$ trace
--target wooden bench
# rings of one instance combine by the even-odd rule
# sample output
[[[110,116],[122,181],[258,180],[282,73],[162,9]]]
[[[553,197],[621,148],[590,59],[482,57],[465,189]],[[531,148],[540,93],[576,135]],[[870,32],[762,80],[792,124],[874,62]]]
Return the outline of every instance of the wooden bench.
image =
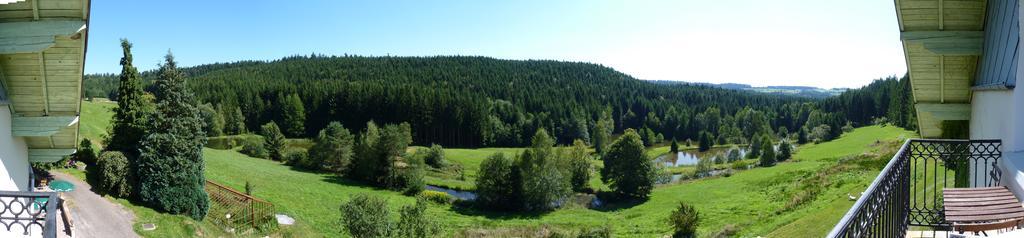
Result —
[[[956,231],[962,232],[972,232],[976,233],[993,230],[1016,228],[1024,221],[1024,208],[1019,200],[1005,187],[984,187],[980,188],[949,188],[943,189],[943,201],[946,221],[951,223]]]

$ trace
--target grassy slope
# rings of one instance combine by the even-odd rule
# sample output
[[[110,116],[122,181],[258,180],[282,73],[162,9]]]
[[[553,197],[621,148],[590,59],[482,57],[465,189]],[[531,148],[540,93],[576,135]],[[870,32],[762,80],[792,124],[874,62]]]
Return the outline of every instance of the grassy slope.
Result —
[[[101,101],[97,100],[96,102],[83,102],[81,106],[80,133],[80,137],[89,139],[96,145],[100,145],[104,136],[107,134],[108,126],[113,115],[112,108],[116,107],[115,103],[108,101]]]
[[[873,175],[864,175],[864,185],[849,185],[825,191],[817,200],[792,212],[777,215],[771,212],[784,205],[785,201],[775,201],[767,188],[775,184],[788,182],[796,172],[817,170],[839,157],[860,153],[876,140],[887,140],[910,136],[911,132],[891,127],[868,127],[859,129],[832,142],[801,147],[792,162],[782,163],[774,167],[750,170],[725,178],[707,179],[660,187],[653,193],[650,200],[640,205],[609,211],[599,211],[580,208],[566,208],[544,214],[497,214],[461,213],[447,206],[432,205],[427,212],[443,225],[448,233],[470,227],[502,227],[546,224],[575,227],[612,225],[616,236],[631,236],[648,237],[669,234],[669,228],[663,220],[680,200],[696,205],[704,218],[699,232],[706,235],[715,232],[727,224],[737,224],[745,235],[764,235],[782,226],[771,237],[797,234],[801,236],[826,232],[850,204],[845,199],[845,193],[863,189]],[[326,174],[297,171],[273,161],[251,158],[233,151],[204,149],[207,165],[206,178],[240,190],[247,179],[255,185],[255,195],[274,203],[278,211],[294,216],[304,229],[298,229],[297,236],[319,236],[302,230],[314,229],[317,234],[332,235],[341,233],[339,205],[355,193],[369,193],[386,197],[392,210],[413,203],[413,199],[394,192],[364,186]],[[123,201],[119,201],[132,209],[144,221],[151,218],[175,232],[164,235],[146,235],[151,236],[169,236],[198,233],[188,218],[155,213]],[[477,150],[449,149],[446,157],[463,165],[467,170],[467,177],[475,177],[475,169],[481,159],[497,151],[513,154],[519,149],[481,149]],[[83,112],[88,112],[88,107],[98,107],[97,103],[83,103]],[[91,121],[89,116],[83,116],[83,125]],[[90,132],[83,130],[83,135],[88,137]],[[809,230],[817,233],[800,233]]]

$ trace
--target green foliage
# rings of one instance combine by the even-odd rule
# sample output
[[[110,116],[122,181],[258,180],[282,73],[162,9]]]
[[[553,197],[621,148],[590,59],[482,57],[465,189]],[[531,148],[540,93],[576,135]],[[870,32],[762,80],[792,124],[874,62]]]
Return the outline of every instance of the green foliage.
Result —
[[[440,230],[433,217],[429,217],[426,212],[428,200],[422,197],[417,197],[415,205],[403,206],[400,210],[400,220],[397,225],[397,234],[400,237],[415,238],[422,238],[435,236],[438,231]]]
[[[750,139],[750,143],[748,152],[747,154],[747,158],[758,158],[761,156],[764,140],[761,139],[764,137],[759,136],[755,136]]]
[[[132,156],[137,155],[140,143],[147,132],[147,121],[152,107],[151,103],[144,98],[143,88],[141,79],[137,70],[132,64],[131,43],[125,39],[121,39],[121,45],[123,52],[123,56],[120,62],[122,66],[122,71],[119,77],[119,83],[117,91],[117,107],[113,109],[114,115],[112,119],[112,124],[110,128],[109,136],[104,144],[106,145],[105,150],[116,151],[121,151]]]
[[[595,151],[599,154],[603,154],[605,149],[607,145],[611,139],[611,135],[613,131],[615,126],[614,121],[611,115],[611,109],[610,107],[603,110],[595,125],[593,136],[593,144]]]
[[[224,119],[211,104],[207,103],[198,106],[199,111],[201,117],[204,122],[203,130],[206,132],[206,136],[211,137],[219,136],[223,135],[224,125]]]
[[[112,196],[122,198],[127,198],[131,196],[135,177],[130,171],[128,158],[120,152],[116,151],[106,151],[101,154],[96,164],[98,174],[99,190],[104,192]]]
[[[849,132],[851,132],[854,128],[852,124],[848,121],[841,129],[844,133]]]
[[[805,127],[804,127],[800,129],[798,133],[798,139],[797,143],[802,145],[808,143],[809,141],[808,129]]]
[[[364,238],[381,238],[392,236],[393,223],[390,219],[390,212],[386,206],[387,201],[382,198],[365,194],[356,194],[346,203],[342,204],[340,209],[342,214],[342,223],[350,236]]]
[[[168,54],[160,70],[160,78],[156,83],[158,89],[156,111],[149,123],[150,133],[142,140],[138,162],[139,194],[142,201],[158,209],[175,214],[185,214],[197,220],[203,220],[209,207],[209,199],[204,189],[204,160],[202,154],[202,148],[206,141],[202,120],[199,114],[196,101],[186,84],[186,80],[177,68],[172,56]]]
[[[589,190],[589,185],[591,170],[590,156],[585,143],[580,140],[576,140],[570,148],[565,156],[565,159],[568,163],[568,172],[571,174],[570,179],[570,183],[573,191],[578,192],[583,192]]]
[[[259,138],[249,138],[244,140],[240,152],[251,157],[258,158],[268,158],[268,153],[264,146],[265,143]]]
[[[306,118],[303,103],[297,94],[291,94],[287,96],[279,96],[278,101],[280,104],[280,115],[282,115],[282,119],[283,131],[288,135],[294,137],[302,137],[305,133],[305,120]]]
[[[713,143],[711,134],[707,132],[701,132],[699,138],[699,143],[698,150],[702,152],[707,151],[713,146]]]
[[[554,151],[555,142],[544,129],[539,129],[532,138],[532,146],[520,154],[517,164],[521,179],[523,210],[551,210],[553,203],[570,195],[572,188],[570,181],[570,175],[563,167]]]
[[[792,144],[790,144],[788,140],[782,140],[779,145],[779,149],[777,159],[779,161],[784,161],[789,160],[792,156],[793,152],[793,148]]]
[[[95,165],[97,162],[97,157],[95,149],[94,149],[91,141],[87,138],[83,138],[79,146],[79,148],[73,155],[73,160],[82,162],[88,165]]]
[[[776,154],[774,149],[771,140],[767,135],[763,135],[761,141],[761,154],[759,160],[760,166],[765,167],[774,166],[777,161]]]
[[[445,157],[444,151],[442,146],[436,144],[432,144],[423,157],[424,162],[428,165],[432,167],[439,168],[444,168],[447,164]]]
[[[242,113],[240,108],[236,107],[228,107],[222,106],[218,109],[220,113],[224,119],[225,123],[224,128],[224,134],[235,135],[242,134],[247,132],[246,127],[246,121],[245,117]]]
[[[679,152],[679,146],[677,140],[674,138],[673,138],[670,145],[670,151],[671,153],[675,153]]]
[[[245,181],[244,192],[248,195],[252,195],[255,187],[249,181]]]
[[[741,160],[741,154],[739,148],[735,146],[734,146],[729,149],[727,156],[727,162],[731,163],[737,161]]]
[[[510,210],[517,209],[520,202],[519,197],[521,192],[519,171],[512,159],[507,158],[504,154],[499,152],[492,155],[483,161],[481,163],[476,184],[477,199],[475,201],[482,206],[498,210]]]
[[[672,237],[677,238],[692,238],[697,237],[697,229],[700,224],[700,217],[699,213],[695,207],[685,203],[686,202],[680,202],[676,210],[671,213],[668,218],[668,222],[673,228],[674,232]]]
[[[400,190],[408,194],[418,193],[424,185],[423,178],[425,164],[419,159],[406,154],[407,146],[412,143],[411,130],[408,123],[397,124],[388,124],[381,128],[371,121],[369,121],[366,129],[359,137],[355,145],[355,157],[347,175],[351,178],[368,182],[383,187],[395,190]]]
[[[261,131],[260,135],[262,135],[264,139],[264,148],[267,150],[268,158],[277,161],[281,161],[283,157],[284,150],[286,145],[286,139],[284,135],[281,131],[275,122],[270,122],[261,126]]]
[[[417,198],[422,198],[426,200],[439,204],[450,204],[456,199],[447,193],[438,191],[424,190],[417,195]]]
[[[352,162],[354,154],[354,136],[340,123],[336,122],[332,122],[325,128],[321,130],[315,140],[315,144],[309,149],[310,164],[302,164],[301,166],[312,169],[319,169],[344,174],[347,170]]]
[[[608,184],[617,194],[628,197],[639,198],[645,198],[652,192],[654,185],[654,181],[655,167],[652,160],[648,159],[646,152],[639,135],[633,130],[627,129],[622,136],[617,139],[609,148],[609,151],[603,157],[604,166],[601,171],[601,177],[602,181]]]
[[[247,141],[253,141],[260,144],[262,148],[262,140],[261,136],[248,134],[243,135],[228,135],[213,137],[207,137],[207,142],[206,147],[210,148],[226,150],[236,148],[234,147],[245,145]]]
[[[319,170],[321,165],[316,160],[312,159],[308,151],[301,149],[289,149],[284,152],[284,154],[282,158],[284,163],[295,167],[304,169],[313,170]]]

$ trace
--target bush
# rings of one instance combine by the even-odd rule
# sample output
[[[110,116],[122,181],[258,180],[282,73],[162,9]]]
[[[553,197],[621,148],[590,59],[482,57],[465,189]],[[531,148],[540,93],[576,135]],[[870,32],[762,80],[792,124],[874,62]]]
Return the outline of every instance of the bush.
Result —
[[[262,142],[262,137],[255,135],[229,135],[231,136],[226,136],[208,137],[208,141],[205,147],[216,149],[221,149],[223,150],[232,149],[235,147],[240,146],[245,144],[247,140],[257,140]]]
[[[390,237],[393,224],[389,219],[390,215],[385,200],[381,198],[364,194],[355,194],[349,202],[342,204],[340,210],[342,214],[342,223],[344,227],[352,237],[370,238],[385,237]]]
[[[447,163],[445,159],[445,154],[443,148],[439,145],[434,144],[428,149],[426,153],[423,157],[425,163],[430,166],[436,168],[441,168],[445,167]]]
[[[99,186],[100,190],[114,197],[127,198],[131,195],[133,181],[134,177],[130,170],[128,160],[126,156],[120,152],[114,151],[106,151],[101,154],[97,162],[98,171],[100,175],[99,178]]]
[[[455,200],[452,196],[447,193],[438,191],[424,190],[417,195],[417,197],[422,198],[435,203],[440,204],[450,204]]]
[[[81,141],[78,151],[73,154],[75,161],[79,161],[84,163],[88,165],[95,165],[97,162],[97,158],[96,153],[94,149],[90,140],[86,138]]]
[[[580,238],[608,238],[612,237],[612,230],[610,226],[604,226],[600,227],[589,227],[581,228],[580,233],[575,237]]]
[[[508,158],[502,153],[496,153],[481,162],[476,183],[477,200],[475,200],[477,204],[493,209],[499,209],[510,210],[518,208],[519,200],[519,183],[518,169],[515,168],[513,160]]]
[[[654,188],[655,176],[655,166],[652,160],[648,159],[646,154],[646,150],[643,146],[638,134],[633,130],[627,129],[623,135],[610,145],[608,151],[603,158],[604,166],[601,170],[601,179],[613,189],[616,194],[627,197],[636,198],[647,198]]]
[[[319,169],[320,163],[310,156],[306,150],[300,149],[288,149],[284,154],[282,159],[285,164],[293,166],[304,169],[309,169],[314,170]]]
[[[254,139],[248,139],[244,141],[242,148],[240,152],[251,157],[258,158],[267,158],[268,154],[267,150],[264,148],[264,144],[262,141]]]
[[[439,231],[439,227],[427,216],[426,211],[428,201],[420,196],[414,205],[405,206],[400,209],[400,221],[397,226],[398,237],[420,238],[433,236],[437,232]]]
[[[342,124],[338,122],[331,122],[328,126],[320,131],[313,145],[309,148],[309,156],[315,164],[305,164],[302,166],[312,169],[322,169],[344,175],[352,161],[354,146],[354,138]]]
[[[689,238],[696,237],[700,219],[698,212],[694,207],[680,201],[678,208],[669,215],[668,220],[669,224],[674,228],[673,238]]]

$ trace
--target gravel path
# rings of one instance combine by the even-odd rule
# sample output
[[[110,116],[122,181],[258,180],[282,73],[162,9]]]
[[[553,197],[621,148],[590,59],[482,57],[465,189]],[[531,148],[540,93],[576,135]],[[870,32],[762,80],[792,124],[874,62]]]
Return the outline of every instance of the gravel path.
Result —
[[[72,220],[75,227],[74,233],[75,237],[139,237],[134,231],[132,227],[135,218],[133,214],[125,208],[91,191],[90,185],[70,175],[57,172],[51,172],[55,179],[71,182],[74,186],[74,190],[63,194],[71,214]],[[59,234],[63,236],[63,227],[60,227]]]

